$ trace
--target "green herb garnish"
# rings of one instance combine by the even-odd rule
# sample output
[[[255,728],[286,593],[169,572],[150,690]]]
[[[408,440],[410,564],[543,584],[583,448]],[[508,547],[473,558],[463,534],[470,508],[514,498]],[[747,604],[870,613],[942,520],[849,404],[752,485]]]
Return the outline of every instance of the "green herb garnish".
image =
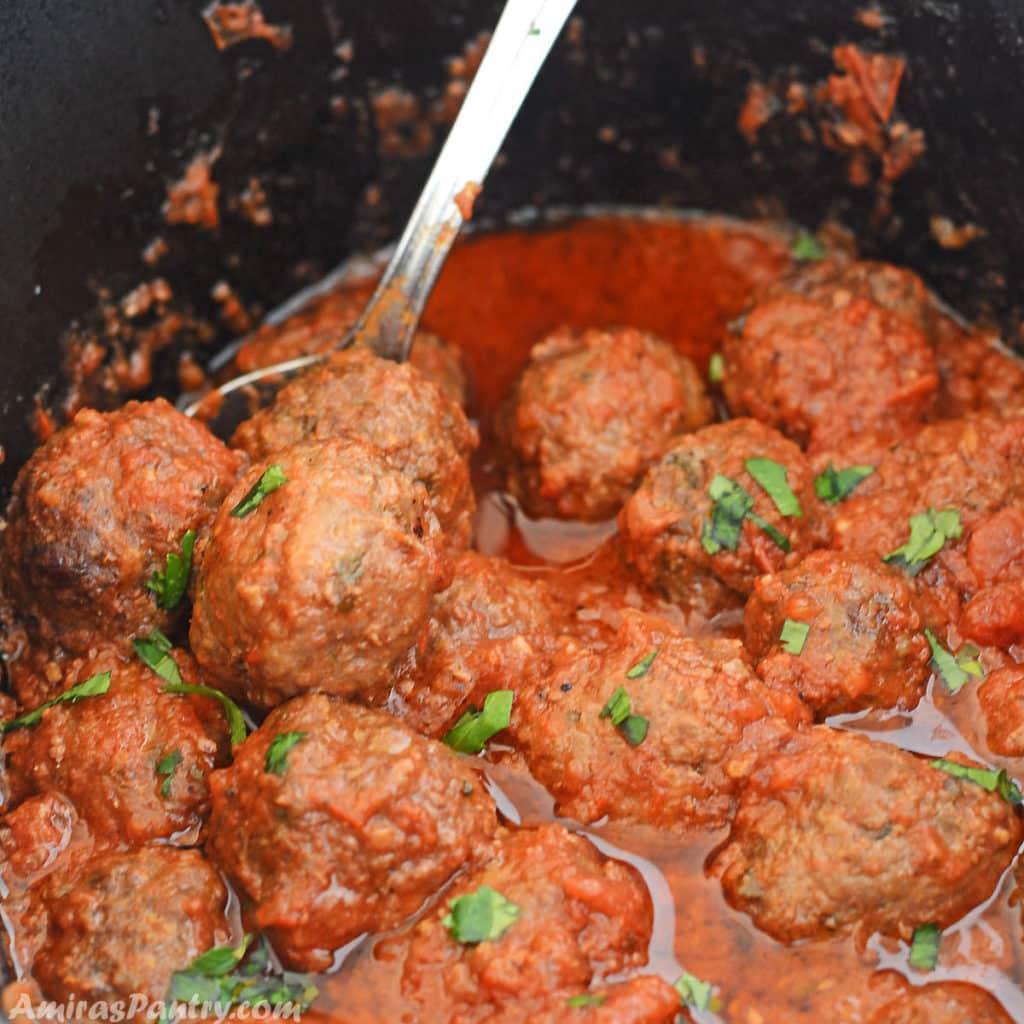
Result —
[[[470,709],[463,714],[456,723],[442,739],[444,743],[457,752],[469,754],[479,754],[493,736],[509,726],[511,719],[511,710],[514,698],[514,692],[510,690],[498,690],[487,694],[481,710]]]
[[[815,490],[818,498],[834,506],[846,498],[868,477],[875,472],[876,467],[867,465],[854,465],[837,471],[830,462],[826,469],[815,478]]]
[[[647,674],[650,668],[660,651],[660,648],[655,648],[637,662],[630,668],[626,671],[626,678],[631,679],[641,678]]]
[[[178,695],[194,695],[203,696],[216,700],[221,704],[229,725],[231,745],[235,746],[243,742],[247,735],[247,728],[242,713],[237,704],[221,691],[208,686],[181,682],[182,683],[167,683],[163,688],[163,692]]]
[[[673,985],[679,994],[681,1003],[693,1009],[700,1011],[711,1010],[717,1012],[721,1007],[721,1001],[712,995],[713,984],[703,981],[687,971]]]
[[[925,636],[931,650],[931,666],[944,682],[949,690],[954,693],[964,686],[972,677],[979,678],[984,677],[984,671],[978,659],[978,649],[972,645],[966,645],[957,656],[946,649],[930,629],[925,628]]]
[[[810,630],[810,625],[786,618],[780,634],[780,641],[784,650],[789,653],[797,656],[802,653]]]
[[[170,652],[174,649],[169,639],[158,629],[153,629],[147,637],[133,639],[132,644],[137,655],[150,669],[166,682],[180,684],[182,680],[179,669]]]
[[[735,551],[738,547],[743,520],[749,519],[766,533],[783,551],[790,551],[790,543],[786,537],[761,517],[753,512],[754,500],[742,486],[728,477],[716,475],[711,482],[708,493],[713,502],[711,516],[702,529],[701,543],[705,552],[712,556],[723,550]]]
[[[957,778],[969,781],[980,786],[991,793],[996,793],[1012,806],[1021,806],[1024,801],[1024,797],[1018,785],[1010,778],[1005,770],[988,769],[972,766],[966,766],[954,761],[939,758],[929,762],[932,767],[945,772]]]
[[[624,686],[618,686],[599,713],[599,719],[610,719],[612,723],[620,732],[630,745],[639,746],[646,737],[649,725],[648,718],[632,714],[632,702]]]
[[[287,768],[287,760],[289,751],[307,737],[307,733],[302,731],[278,733],[269,746],[265,756],[265,772],[283,777]]]
[[[814,262],[822,260],[826,254],[826,250],[820,241],[813,235],[807,232],[801,232],[796,236],[791,244],[790,251],[793,258],[800,262]]]
[[[725,362],[723,354],[719,352],[715,352],[710,357],[708,367],[708,380],[712,383],[719,383],[724,379],[725,373]]]
[[[165,776],[160,788],[161,795],[165,798],[171,797],[171,783],[175,771],[182,762],[183,756],[179,750],[175,749],[156,762],[155,770],[158,775]]]
[[[73,704],[85,698],[101,695],[109,691],[111,672],[107,671],[93,675],[81,683],[73,685],[56,697],[45,702],[35,709],[7,722],[0,724],[0,734],[5,734],[19,729],[32,727],[40,723],[45,710],[61,704]]]
[[[275,463],[270,465],[246,494],[231,510],[230,515],[239,518],[244,518],[257,508],[267,496],[288,481],[280,464]]]
[[[521,909],[491,887],[484,885],[475,891],[456,898],[448,904],[449,913],[445,915],[441,923],[458,943],[471,944],[497,939],[508,930],[520,915]]]
[[[912,967],[926,971],[931,971],[936,966],[942,939],[942,933],[935,923],[931,923],[917,927],[913,933],[909,957],[909,962]]]
[[[174,552],[166,554],[165,569],[154,573],[146,583],[147,588],[155,593],[158,607],[167,610],[171,610],[177,607],[186,591],[192,566],[192,559],[196,536],[195,530],[189,529],[182,537],[180,555]]]
[[[744,465],[747,471],[769,495],[780,514],[785,517],[802,517],[803,513],[799,500],[788,483],[786,467],[782,464],[766,458],[757,457],[746,459]]]
[[[930,558],[940,551],[948,540],[960,538],[963,531],[959,512],[955,509],[936,510],[930,507],[926,512],[912,516],[909,521],[911,535],[903,545],[884,557],[884,561],[899,565],[912,575],[916,575]]]
[[[572,1008],[578,1008],[603,1005],[606,1000],[605,996],[587,993],[581,993],[569,998],[566,1002],[566,1006]]]

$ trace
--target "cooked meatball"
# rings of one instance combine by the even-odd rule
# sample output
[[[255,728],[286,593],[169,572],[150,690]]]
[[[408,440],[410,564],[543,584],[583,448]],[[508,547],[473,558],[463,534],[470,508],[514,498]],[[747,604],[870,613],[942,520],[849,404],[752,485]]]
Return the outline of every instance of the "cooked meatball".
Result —
[[[508,488],[530,516],[598,521],[611,518],[636,486],[647,467],[662,455],[675,435],[696,429],[712,420],[713,411],[700,376],[692,362],[661,340],[630,327],[611,330],[557,331],[532,348],[530,362],[518,380],[498,426],[508,462]]]
[[[156,626],[166,629],[176,612],[159,608],[155,594],[145,585],[154,573],[165,568],[167,554],[180,553],[183,536],[190,529],[203,532],[238,474],[242,459],[195,422],[160,399],[145,403],[131,402],[115,412],[101,413],[86,409],[34,453],[17,477],[8,511],[8,526],[4,534],[4,581],[7,592],[36,635],[75,651],[89,647],[97,633],[125,639]]]
[[[509,834],[498,843],[486,863],[460,876],[427,915],[405,932],[377,944],[374,960],[401,963],[401,996],[417,1011],[416,1018],[441,1022],[534,1020],[532,1013],[549,1007],[553,996],[562,995],[566,999],[646,962],[652,926],[651,899],[638,873],[629,866],[602,856],[587,840],[553,824]],[[507,929],[498,937],[473,944],[458,942],[444,922],[453,902],[487,886],[519,911]]]
[[[916,987],[909,987],[896,999],[885,1004],[870,1017],[868,1024],[1012,1024],[1012,1019],[994,996],[979,987],[961,982],[945,981]]]
[[[764,764],[747,782],[728,842],[713,864],[729,903],[750,915],[757,926],[781,942],[823,938],[854,927],[910,938],[915,927],[931,922],[946,928],[991,894],[1021,842],[1021,826],[1014,808],[997,794],[933,766],[926,760],[860,734],[818,726],[789,752]]]
[[[545,582],[517,573],[504,558],[490,558],[471,551],[463,553],[455,562],[453,584],[435,598],[427,637],[417,650],[409,674],[396,684],[401,716],[411,727],[427,735],[442,736],[470,705],[478,707],[489,692],[500,689],[520,690],[545,671],[556,628],[557,607]]]
[[[845,301],[817,301],[794,294],[757,303],[744,319],[740,330],[727,334],[722,350],[725,361],[723,391],[732,414],[752,416],[773,426],[812,451],[835,447],[866,429],[883,429],[896,440],[919,426],[931,410],[939,383],[933,351],[923,333],[910,322],[868,299],[842,292]]]
[[[991,332],[964,330],[947,318],[939,320],[936,344],[936,357],[941,383],[936,408],[942,417],[958,417],[976,413],[1020,416],[1024,411],[1024,366],[1019,357],[1012,355]]]
[[[273,404],[240,425],[231,442],[257,460],[267,459],[282,449],[306,439],[357,437],[377,447],[392,465],[425,488],[431,508],[455,544],[465,547],[471,535],[475,507],[468,461],[478,439],[460,407],[410,365],[394,363],[362,348],[333,354],[329,360],[282,387]]]
[[[111,674],[108,692],[46,709],[38,725],[11,732],[4,741],[13,796],[16,801],[30,794],[57,791],[67,795],[95,834],[133,844],[178,836],[191,843],[210,806],[207,774],[227,756],[227,735],[219,705],[205,697],[162,693],[163,681],[139,659],[126,660],[110,648],[77,666],[73,675],[65,678],[61,691],[105,671]],[[194,663],[180,650],[173,655],[186,682],[197,682]]]
[[[573,997],[560,994],[526,1013],[522,1010],[508,1010],[486,1017],[486,1024],[578,1024],[583,1021],[587,1024],[682,1024],[693,1021],[688,1011],[680,1007],[680,997],[676,989],[658,976],[646,975],[595,989],[589,993],[597,1001],[587,1004],[583,1010],[570,1002]]]
[[[1009,647],[1024,638],[1024,509],[1018,504],[1009,504],[981,521],[970,534],[966,547],[966,570],[957,574],[958,582],[968,598],[959,621],[959,632],[983,645]]]
[[[187,967],[197,955],[227,940],[231,934],[225,916],[228,895],[218,875],[198,851],[152,845],[131,852],[97,855],[74,878],[61,877],[47,887],[45,902],[49,917],[49,936],[35,963],[34,972],[46,996],[63,1001],[73,996],[86,1002],[107,1001],[140,993],[156,1001],[165,999],[173,972]]]
[[[977,689],[978,701],[983,715],[986,729],[986,743],[993,753],[1008,757],[1024,757],[1024,666],[1009,666],[990,672]]]
[[[368,697],[387,693],[393,664],[416,642],[426,626],[431,596],[448,583],[448,564],[440,550],[440,531],[423,488],[389,465],[377,450],[359,440],[306,441],[275,454],[270,465],[280,466],[286,481],[268,494],[252,512],[240,517],[233,512],[269,468],[267,461],[253,466],[229,495],[197,555],[198,563],[190,636],[193,651],[207,679],[264,707],[311,689]]]
[[[409,363],[423,376],[435,384],[449,400],[465,410],[468,404],[470,390],[464,361],[460,350],[434,334],[421,331],[416,333],[409,357]]]
[[[770,689],[753,674],[739,641],[688,638],[675,634],[664,621],[641,613],[625,612],[616,643],[604,652],[591,652],[574,642],[563,644],[551,673],[513,705],[514,734],[534,776],[555,796],[557,813],[588,823],[606,817],[670,828],[717,827],[729,820],[743,782],[764,756],[775,752],[811,715],[795,694]],[[631,703],[630,713],[647,720],[647,733],[635,747],[603,711],[619,687],[624,687]]]
[[[442,745],[418,736],[383,712],[348,705],[325,695],[306,695],[279,707],[236,751],[232,766],[211,775],[213,806],[208,847],[210,855],[240,891],[251,927],[266,932],[285,963],[302,970],[323,970],[331,964],[333,951],[363,932],[385,930],[401,922],[459,870],[485,850],[497,826],[495,808],[471,766]],[[285,741],[295,744],[281,752]]]
[[[816,545],[817,503],[811,470],[802,451],[771,428],[746,418],[705,428],[676,442],[649,471],[620,513],[619,524],[627,556],[645,582],[685,607],[710,579],[742,593],[749,593],[757,576],[795,564]],[[783,546],[748,515],[740,522],[738,541],[733,551],[725,543],[711,544],[712,515],[716,505],[708,491],[718,476],[728,478],[745,490],[753,502],[751,511],[784,537]],[[745,469],[747,459],[764,458],[785,466],[787,483],[798,499],[802,515],[782,516],[772,498]]]
[[[759,577],[745,610],[745,644],[757,662],[757,673],[773,687],[788,688],[798,693],[820,717],[872,707],[916,707],[929,677],[930,651],[906,576],[881,563],[827,551],[813,552],[795,568]],[[783,632],[787,622],[809,628],[801,646],[784,641]]]

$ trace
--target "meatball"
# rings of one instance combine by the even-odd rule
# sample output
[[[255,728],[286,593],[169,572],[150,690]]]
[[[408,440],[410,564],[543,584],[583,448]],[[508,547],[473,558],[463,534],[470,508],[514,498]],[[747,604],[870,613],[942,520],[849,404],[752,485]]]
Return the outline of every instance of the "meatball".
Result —
[[[680,997],[676,989],[658,976],[646,975],[599,988],[590,993],[597,1001],[586,1005],[586,1015],[582,1017],[580,1009],[570,1002],[573,997],[560,994],[525,1014],[522,1010],[500,1013],[486,1018],[486,1024],[578,1024],[582,1019],[588,1024],[681,1024],[692,1021],[690,1014],[680,1006]]]
[[[63,792],[96,834],[133,844],[177,837],[191,843],[209,808],[208,773],[225,759],[227,739],[219,706],[207,697],[164,694],[162,680],[140,660],[127,661],[111,648],[80,664],[60,689],[65,689],[101,673],[110,672],[109,692],[46,709],[38,725],[9,733],[4,742],[13,797],[16,801],[32,793]],[[173,654],[185,681],[197,681],[194,665],[183,651]]]
[[[362,348],[335,353],[328,360],[282,387],[273,404],[240,425],[231,442],[246,451],[254,460],[265,460],[284,448],[306,439],[357,437],[378,448],[392,465],[426,489],[430,506],[454,543],[465,547],[471,534],[475,508],[468,459],[477,443],[476,434],[459,406],[409,364],[394,363]]]
[[[63,1001],[73,996],[86,1002],[107,1001],[140,993],[156,1001],[165,999],[173,972],[187,967],[198,955],[230,938],[226,917],[227,891],[216,872],[197,850],[154,846],[128,852],[98,855],[72,878],[62,876],[49,885],[44,900],[49,916],[49,935],[35,962],[34,973],[47,997]]]
[[[616,642],[604,652],[590,652],[573,642],[565,643],[550,674],[513,705],[514,735],[534,776],[556,797],[556,812],[587,823],[606,817],[670,828],[719,827],[731,817],[743,782],[764,755],[774,752],[811,718],[807,709],[794,694],[770,689],[752,673],[739,641],[688,638],[675,634],[667,623],[646,614],[626,611]],[[630,700],[629,713],[647,720],[647,732],[635,746],[604,710],[621,686]]]
[[[557,611],[554,599],[544,581],[520,575],[504,560],[466,551],[455,561],[455,577],[450,587],[435,598],[428,632],[416,655],[408,675],[396,684],[401,716],[414,729],[430,736],[442,736],[471,704],[479,707],[487,693],[500,689],[518,690],[545,671],[554,636]]]
[[[663,454],[675,435],[696,429],[712,420],[713,411],[701,377],[691,361],[660,339],[629,327],[611,330],[557,331],[532,348],[531,361],[519,378],[498,426],[508,465],[508,488],[529,516],[598,521],[611,518],[638,483],[646,468]]]
[[[895,439],[907,435],[920,425],[931,410],[939,383],[934,354],[924,334],[908,320],[867,299],[843,292],[846,301],[818,301],[793,295],[774,298],[756,304],[743,320],[741,330],[727,334],[722,350],[725,361],[723,391],[732,414],[752,416],[773,426],[812,451],[836,447],[869,428],[883,429]]]
[[[1000,416],[1011,415],[1018,416],[1024,413],[1024,363],[1004,347],[997,337],[983,330],[968,332],[944,317],[939,323],[936,345],[936,356],[941,382],[937,405],[938,412],[945,417],[964,416],[974,413],[986,413]]]
[[[286,482],[271,491],[249,515],[237,516],[238,506],[271,467],[265,462],[252,467],[226,499],[204,544],[200,545],[190,636],[193,652],[205,675],[214,683],[265,707],[312,688],[339,694],[387,695],[392,665],[408,651],[426,628],[430,598],[448,583],[449,564],[440,549],[440,531],[423,488],[387,464],[377,450],[356,439],[306,441],[277,453],[270,465],[280,466]]]
[[[324,970],[331,964],[333,951],[363,932],[385,930],[401,922],[459,870],[485,850],[497,826],[496,810],[471,766],[442,745],[418,736],[383,712],[348,705],[325,695],[306,695],[279,707],[236,751],[233,765],[210,776],[213,806],[209,829],[208,853],[240,891],[251,927],[266,932],[285,963],[302,970]]]
[[[1009,647],[1024,638],[1024,509],[1018,504],[1009,504],[985,519],[970,533],[966,548],[966,571],[959,574],[962,589],[969,592],[969,598],[963,609],[959,624],[960,633],[982,644],[1001,647]]]
[[[409,356],[409,363],[423,376],[436,385],[449,400],[464,409],[468,406],[470,389],[465,364],[460,350],[434,334],[421,331],[416,334]]]
[[[954,776],[909,753],[859,734],[818,726],[790,751],[764,764],[747,782],[728,842],[713,864],[729,903],[748,914],[758,927],[781,942],[823,938],[855,927],[910,938],[915,927],[933,922],[945,928],[991,895],[1021,842],[1021,825],[1011,804],[973,782]]]
[[[586,840],[557,825],[550,824],[509,834],[497,844],[486,863],[460,876],[425,917],[404,932],[378,943],[373,960],[400,963],[401,994],[408,1005],[418,1010],[414,1018],[441,1021],[533,1021],[533,1013],[549,1008],[555,995],[567,999],[646,962],[653,914],[649,895],[636,869],[603,856]],[[506,930],[496,937],[470,945],[459,941],[445,923],[453,903],[487,888],[512,905],[518,911]]]
[[[977,696],[986,727],[986,743],[993,753],[1008,757],[1024,757],[1024,666],[1006,666],[989,673],[977,690]]]
[[[627,502],[618,517],[626,555],[644,581],[673,601],[685,606],[712,580],[745,594],[749,593],[757,576],[795,564],[817,544],[817,505],[812,474],[804,453],[774,430],[753,420],[741,419],[710,426],[677,441],[648,472],[636,493]],[[742,488],[753,502],[750,512],[768,526],[768,531],[748,514],[742,517],[732,546],[712,530],[719,511],[731,511],[736,503],[712,499],[715,480],[723,477]],[[782,515],[769,493],[747,472],[747,461],[758,457],[784,466],[788,486],[798,499],[800,515]]]
[[[131,402],[113,413],[84,410],[33,454],[16,478],[4,538],[4,581],[8,595],[36,635],[75,651],[88,648],[97,633],[126,638],[154,627],[167,628],[176,610],[159,608],[155,594],[146,585],[156,571],[164,570],[168,554],[179,553],[186,530],[204,531],[239,472],[242,456],[229,450],[203,427],[160,399],[145,403]]]
[[[757,673],[773,687],[787,688],[799,693],[820,717],[872,707],[914,707],[919,702],[929,677],[930,651],[906,576],[882,564],[828,551],[811,552],[796,568],[759,578],[745,609],[745,644],[757,662]],[[785,634],[787,622],[808,629],[801,642],[792,643]]]
[[[995,997],[979,987],[964,982],[946,981],[915,987],[908,986],[900,996],[884,1005],[870,1017],[868,1024],[1012,1024],[1012,1020]]]

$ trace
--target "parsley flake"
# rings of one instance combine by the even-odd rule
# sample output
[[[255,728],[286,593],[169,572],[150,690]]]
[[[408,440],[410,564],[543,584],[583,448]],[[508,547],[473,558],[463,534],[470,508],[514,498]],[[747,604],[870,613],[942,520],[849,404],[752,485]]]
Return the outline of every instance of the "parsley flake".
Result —
[[[710,1010],[717,1012],[721,1007],[721,1001],[712,995],[713,985],[700,979],[689,972],[686,972],[677,979],[673,986],[679,994],[681,1003],[693,1009],[700,1011]]]
[[[801,654],[810,631],[811,625],[786,618],[780,633],[780,641],[784,650],[788,653],[797,656]]]
[[[816,262],[822,260],[826,254],[826,250],[820,241],[813,235],[807,232],[801,232],[794,238],[790,248],[791,255],[797,262]]]
[[[5,734],[23,728],[33,727],[41,722],[44,710],[62,704],[73,704],[85,698],[106,694],[110,690],[111,672],[107,671],[92,676],[80,683],[73,685],[56,697],[45,702],[35,709],[7,722],[0,724],[0,734]]]
[[[725,362],[723,354],[719,352],[715,352],[710,357],[708,367],[708,380],[712,383],[721,383],[725,375]]]
[[[940,551],[948,540],[960,538],[963,531],[959,512],[953,508],[937,511],[932,507],[925,512],[909,517],[910,536],[903,545],[884,557],[885,562],[896,564],[902,567],[911,575],[916,575],[930,558]]]
[[[165,777],[160,788],[161,795],[165,798],[171,797],[171,784],[175,770],[182,763],[183,757],[180,750],[175,749],[160,759],[154,767],[157,774]]]
[[[603,1005],[606,1000],[606,996],[588,993],[581,993],[569,998],[566,1002],[566,1006],[572,1008],[578,1008]]]
[[[266,753],[264,769],[266,773],[283,776],[287,769],[288,754],[290,750],[305,739],[308,734],[303,731],[279,733],[275,736]]]
[[[514,692],[510,690],[497,690],[486,694],[481,711],[471,708],[462,715],[456,723],[442,739],[445,744],[459,753],[472,754],[480,753],[492,737],[509,726],[511,719],[511,710],[514,698]]]
[[[925,636],[931,650],[931,666],[943,681],[950,692],[955,693],[960,689],[972,678],[983,678],[984,671],[978,659],[978,649],[972,645],[966,645],[956,656],[946,649],[930,629],[925,628]]]
[[[192,559],[197,531],[190,529],[183,536],[181,542],[181,554],[173,552],[166,554],[165,570],[155,572],[146,583],[147,588],[155,593],[157,605],[161,609],[172,610],[178,606],[186,591],[192,566]]]
[[[475,891],[458,897],[448,904],[449,913],[445,915],[441,922],[456,941],[465,944],[473,944],[497,939],[507,931],[521,914],[520,908],[506,899],[503,895],[485,884]]]
[[[172,645],[169,639],[158,629],[153,629],[147,637],[133,639],[132,644],[137,656],[155,673],[167,683],[181,684],[182,680],[178,666],[171,655]]]
[[[650,668],[660,651],[660,648],[655,648],[637,662],[630,668],[626,671],[626,678],[631,679],[641,678],[647,674]]]
[[[912,967],[925,971],[931,971],[936,966],[942,939],[942,933],[936,924],[930,923],[916,928],[913,933],[909,957],[909,962]]]
[[[620,732],[630,745],[639,746],[646,737],[649,725],[648,718],[632,714],[632,702],[624,686],[618,686],[602,709],[599,715],[599,719],[610,719],[612,723]]]
[[[830,462],[826,469],[816,477],[814,483],[816,494],[822,501],[834,505],[844,500],[868,477],[875,472],[876,467],[868,465],[855,465],[837,471]]]
[[[788,483],[787,470],[783,464],[767,458],[758,457],[746,459],[744,465],[747,471],[767,493],[782,516],[802,518],[803,513],[799,500]]]
[[[267,496],[288,481],[280,464],[274,463],[269,466],[245,495],[231,510],[230,515],[237,518],[244,518],[256,509]]]
[[[754,500],[748,492],[734,480],[719,474],[712,479],[708,493],[713,502],[710,519],[706,521],[702,530],[701,541],[704,552],[713,556],[723,550],[735,551],[739,543],[743,519],[749,519],[763,531],[784,551],[790,551],[790,544],[787,538],[764,519],[752,511]]]
[[[1010,778],[1005,770],[986,769],[974,766],[967,766],[954,761],[940,758],[929,762],[932,767],[941,770],[954,777],[975,783],[991,793],[996,793],[1012,806],[1021,806],[1024,802],[1024,798],[1018,785]]]

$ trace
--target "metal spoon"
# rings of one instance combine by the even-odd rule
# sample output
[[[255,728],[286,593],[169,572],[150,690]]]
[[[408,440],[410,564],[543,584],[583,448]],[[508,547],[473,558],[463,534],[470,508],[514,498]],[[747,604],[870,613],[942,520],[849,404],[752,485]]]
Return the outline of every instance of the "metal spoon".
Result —
[[[508,0],[458,115],[381,280],[356,325],[337,343],[336,350],[356,344],[367,345],[381,356],[401,362],[407,358],[418,322],[438,275],[464,220],[458,199],[463,190],[481,185],[535,78],[573,8],[577,0]],[[227,420],[242,418],[222,400],[245,389],[247,399],[262,386],[278,386],[285,379],[327,358],[324,354],[312,354],[262,368],[233,379],[198,400],[178,402],[191,417],[204,408],[212,412],[210,427],[221,434]]]

